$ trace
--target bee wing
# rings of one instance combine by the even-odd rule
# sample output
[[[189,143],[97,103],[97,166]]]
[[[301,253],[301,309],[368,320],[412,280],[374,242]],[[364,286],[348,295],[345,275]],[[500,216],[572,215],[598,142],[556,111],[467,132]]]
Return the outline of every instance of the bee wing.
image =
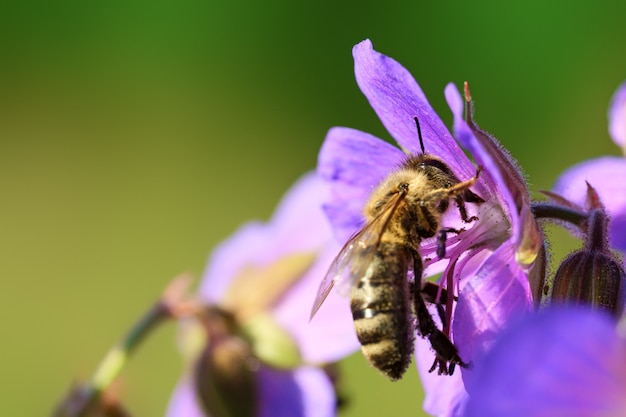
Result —
[[[381,240],[381,237],[398,206],[406,194],[405,192],[399,192],[391,198],[378,216],[368,223],[358,232],[348,240],[331,264],[318,290],[310,317],[312,319],[323,303],[333,287],[337,286],[342,295],[347,295],[352,286],[364,276],[373,259]]]

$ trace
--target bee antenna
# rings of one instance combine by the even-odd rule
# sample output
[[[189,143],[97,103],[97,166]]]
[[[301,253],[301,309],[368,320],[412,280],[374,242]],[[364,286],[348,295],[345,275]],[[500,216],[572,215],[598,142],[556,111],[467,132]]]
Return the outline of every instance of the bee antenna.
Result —
[[[416,124],[418,136],[422,153],[423,154],[425,154],[424,146],[421,131],[420,124],[417,116],[415,116],[414,119]]]

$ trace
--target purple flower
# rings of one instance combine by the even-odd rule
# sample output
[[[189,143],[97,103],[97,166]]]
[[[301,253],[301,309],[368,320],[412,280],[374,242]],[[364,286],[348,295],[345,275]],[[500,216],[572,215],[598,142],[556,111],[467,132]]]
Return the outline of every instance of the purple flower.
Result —
[[[434,240],[424,240],[419,251],[426,260],[425,277],[443,271],[443,281],[448,288],[459,289],[458,302],[452,318],[452,337],[464,361],[471,361],[491,344],[495,335],[512,315],[532,309],[531,291],[528,282],[528,270],[538,256],[543,242],[538,228],[530,211],[530,198],[522,177],[508,155],[493,138],[478,129],[471,118],[471,104],[466,93],[467,120],[462,119],[464,102],[454,85],[446,87],[446,97],[454,115],[455,136],[484,169],[472,190],[486,201],[479,206],[468,204],[468,209],[480,219],[470,224],[463,224],[456,210],[448,209],[441,226],[468,229],[456,236],[449,236],[445,262],[439,262],[435,254],[437,245]],[[475,175],[476,169],[431,107],[421,89],[407,70],[394,60],[373,50],[371,42],[367,39],[353,47],[357,83],[386,128],[402,149],[397,148],[369,134],[344,127],[330,129],[319,156],[318,171],[331,185],[331,195],[324,207],[339,239],[345,241],[364,225],[363,208],[373,189],[406,159],[406,153],[415,154],[421,152],[414,117],[419,118],[426,152],[442,159],[462,182]],[[426,393],[425,410],[435,415],[452,415],[467,397],[465,390],[471,391],[474,381],[471,368],[447,378],[427,372],[434,356],[426,340],[417,337],[416,356]]]
[[[550,307],[538,313],[526,316],[500,334],[490,350],[479,355],[475,360],[476,369],[472,376],[476,380],[469,399],[459,411],[464,417],[483,416],[623,416],[626,409],[626,380],[624,318],[616,330],[615,317],[622,317],[624,273],[608,247],[606,205],[612,216],[610,239],[612,245],[622,251],[626,250],[626,239],[623,235],[626,201],[623,179],[626,173],[626,159],[616,157],[604,157],[582,163],[566,171],[557,182],[553,193],[548,193],[554,202],[535,206],[539,215],[564,224],[584,239],[584,247],[565,258],[555,275]],[[626,141],[626,83],[616,91],[609,112],[610,132],[617,144],[623,146]]]
[[[611,246],[624,254],[626,254],[626,206],[626,158],[622,156],[604,156],[591,160],[585,161],[566,170],[559,178],[554,186],[553,191],[570,201],[581,206],[585,205],[587,193],[587,182],[596,190],[611,217],[611,221],[609,234]],[[608,113],[609,123],[609,132],[614,142],[626,153],[626,81],[617,90],[612,99]]]
[[[476,361],[476,376],[481,382],[473,391],[464,414],[465,417],[518,416],[528,417],[555,416],[582,417],[622,416],[626,411],[626,341],[623,333],[616,329],[615,322],[607,313],[580,308],[551,307],[537,314],[530,315],[501,334],[489,353]]]
[[[309,174],[299,181],[284,198],[269,223],[249,222],[213,251],[198,295],[222,321],[210,322],[204,355],[208,360],[201,372],[207,381],[230,381],[228,373],[211,372],[223,365],[229,372],[239,372],[236,382],[242,390],[231,389],[236,406],[256,416],[335,416],[336,400],[332,382],[320,365],[336,361],[358,348],[349,309],[343,298],[330,295],[318,319],[309,324],[309,311],[319,282],[332,258],[339,249],[332,236],[330,228],[321,208],[321,201],[327,197],[328,187],[315,175]],[[204,416],[193,378],[189,374],[177,387],[170,403],[167,415],[171,417]],[[235,322],[236,332],[224,332],[225,323]],[[215,387],[206,381],[208,392]],[[231,359],[224,363],[224,356]]]

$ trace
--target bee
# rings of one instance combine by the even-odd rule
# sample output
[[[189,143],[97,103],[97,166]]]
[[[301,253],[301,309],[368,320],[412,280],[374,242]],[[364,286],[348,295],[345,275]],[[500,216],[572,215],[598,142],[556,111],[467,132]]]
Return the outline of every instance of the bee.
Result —
[[[462,219],[466,224],[478,219],[474,216],[469,217],[464,203],[483,203],[483,199],[469,189],[477,180],[481,167],[477,169],[475,176],[465,181],[460,181],[444,161],[425,152],[418,119],[414,117],[422,153],[409,155],[399,168],[386,177],[372,192],[364,208],[365,226],[348,240],[332,263],[319,288],[312,310],[312,319],[334,286],[349,288],[351,309],[355,328],[364,355],[371,365],[392,380],[400,379],[411,361],[416,331],[424,338],[428,339],[436,356],[430,372],[439,367],[438,374],[453,374],[456,365],[467,367],[458,354],[458,350],[445,333],[438,329],[427,307],[425,298],[434,303],[433,290],[422,284],[423,263],[419,250],[420,241],[437,236],[437,256],[442,259],[445,255],[445,242],[448,233],[460,233],[461,230],[441,227],[441,219],[452,199],[456,203]],[[410,280],[410,267],[415,280]],[[439,304],[441,314],[443,309]]]

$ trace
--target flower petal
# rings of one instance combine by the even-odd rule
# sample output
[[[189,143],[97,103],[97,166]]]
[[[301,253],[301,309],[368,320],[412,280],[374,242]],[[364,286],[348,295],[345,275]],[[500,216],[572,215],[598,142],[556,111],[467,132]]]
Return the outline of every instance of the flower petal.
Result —
[[[449,376],[438,375],[437,372],[428,372],[433,363],[435,356],[430,344],[427,340],[418,336],[415,345],[415,357],[417,366],[425,393],[425,397],[423,407],[424,411],[432,415],[440,417],[451,417],[460,415],[460,411],[467,397],[462,378],[461,373],[457,367],[453,375]],[[441,327],[436,310],[430,305],[429,309],[438,326]]]
[[[318,174],[323,178],[330,181],[362,188],[367,192],[377,185],[388,172],[397,167],[404,160],[404,154],[401,150],[374,136],[358,130],[342,127],[336,127],[329,130],[319,154],[318,161]]]
[[[615,143],[622,148],[626,154],[626,82],[623,82],[618,88],[612,97],[608,112],[609,126],[609,132]]]
[[[517,206],[514,198],[507,185],[500,165],[497,161],[495,155],[491,155],[476,137],[463,117],[464,106],[464,102],[458,90],[454,84],[450,82],[445,89],[445,96],[454,117],[454,127],[455,135],[458,140],[472,155],[478,164],[484,167],[487,179],[482,180],[485,184],[487,190],[481,192],[489,194],[483,199],[488,199],[490,196],[497,197],[501,204],[505,209],[511,220],[512,234],[516,242],[520,232],[519,217]],[[508,160],[509,156],[504,154],[498,158]],[[500,150],[504,152],[500,146]]]
[[[322,369],[311,367],[301,367],[293,372],[295,380],[303,394],[303,401],[304,417],[336,417],[337,399],[334,388],[328,375]]]
[[[242,226],[230,237],[213,250],[210,256],[207,268],[202,280],[199,285],[199,294],[207,302],[216,305],[222,299],[232,281],[244,265],[252,263],[264,262],[264,252],[270,235],[265,224],[258,222],[251,222]]]
[[[583,162],[568,169],[560,176],[553,188],[554,192],[579,205],[584,207],[587,197],[587,181],[598,193],[602,202],[611,216],[610,235],[611,246],[626,253],[626,235],[623,231],[626,224],[626,186],[624,182],[626,175],[626,158],[610,156],[606,156]]]
[[[324,179],[330,183],[331,195],[325,206],[325,210],[332,223],[336,235],[339,241],[343,243],[363,225],[364,220],[362,211],[371,191],[380,181],[403,161],[404,155],[399,149],[369,134],[349,128],[336,127],[329,131],[320,152],[318,159],[318,174]]]
[[[410,73],[400,64],[391,58],[374,51],[370,40],[364,40],[353,48],[357,83],[386,128],[398,143],[410,153],[421,153],[414,117],[418,117],[422,132],[426,151],[443,159],[460,179],[467,179],[474,175],[475,168],[450,134],[448,130],[430,105],[421,89]]]
[[[319,285],[334,257],[340,249],[339,245],[331,245],[308,272],[285,296],[282,301],[274,310],[275,317],[282,326],[291,333],[300,349],[301,355],[306,363],[315,364],[334,362],[339,360],[358,349],[360,345],[356,337],[348,298],[340,296],[337,291],[331,291],[324,303],[313,319],[309,322],[311,308]]]
[[[304,252],[316,252],[325,247],[332,239],[332,229],[322,208],[323,202],[329,198],[329,186],[317,173],[312,172],[305,175],[293,185],[283,198],[273,215],[269,225],[272,229],[272,233],[275,237],[269,247],[273,252],[274,256],[269,256],[275,259],[283,255],[287,252],[291,253]]]
[[[335,416],[336,408],[336,400],[332,385],[326,374],[318,368],[307,367],[299,368],[293,372],[276,370],[262,366],[258,373],[258,386],[260,390],[258,417],[327,417]]]
[[[626,342],[617,336],[614,322],[606,315],[586,309],[566,309],[552,308],[541,313],[529,316],[503,333],[489,353],[476,362],[476,378],[481,382],[474,387],[465,416],[513,416],[567,416],[580,417],[603,416],[622,416],[626,407],[626,397],[622,394],[626,383]]]
[[[498,197],[503,204],[506,204],[507,210],[515,207],[513,201],[512,197],[506,188],[504,181],[496,163],[477,139],[467,124],[463,117],[464,113],[465,103],[454,83],[449,83],[444,90],[444,95],[453,115],[453,130],[456,138],[464,148],[468,150],[478,164],[484,168],[487,174],[480,177],[478,182],[475,187],[483,199],[487,200],[493,197]],[[495,191],[500,191],[502,195],[496,195]]]
[[[195,391],[190,380],[186,378],[178,383],[169,402],[166,413],[166,417],[208,417],[202,410],[196,396]]]
[[[527,275],[514,260],[514,248],[511,241],[507,241],[499,247],[492,253],[478,270],[475,276],[465,280],[465,284],[461,287],[456,308],[454,315],[453,328],[454,341],[459,349],[460,356],[466,361],[472,361],[491,346],[496,335],[508,322],[523,313],[531,310],[533,306]],[[471,395],[473,387],[481,382],[475,379],[472,371],[463,369],[463,375],[466,389]]]
[[[294,338],[306,363],[325,363],[339,360],[359,347],[354,331],[348,300],[335,294],[330,295],[315,321],[309,325],[310,310],[319,285],[334,257],[340,250],[340,245],[333,240],[329,222],[321,207],[321,202],[328,197],[329,184],[317,175],[310,174],[303,177],[285,196],[268,224],[254,223],[246,225],[214,251],[201,287],[201,294],[210,302],[220,305],[234,277],[246,266],[270,264],[287,255],[304,251],[318,254],[312,267],[282,295],[277,304],[272,307],[272,315]],[[398,152],[391,145],[385,145]]]

